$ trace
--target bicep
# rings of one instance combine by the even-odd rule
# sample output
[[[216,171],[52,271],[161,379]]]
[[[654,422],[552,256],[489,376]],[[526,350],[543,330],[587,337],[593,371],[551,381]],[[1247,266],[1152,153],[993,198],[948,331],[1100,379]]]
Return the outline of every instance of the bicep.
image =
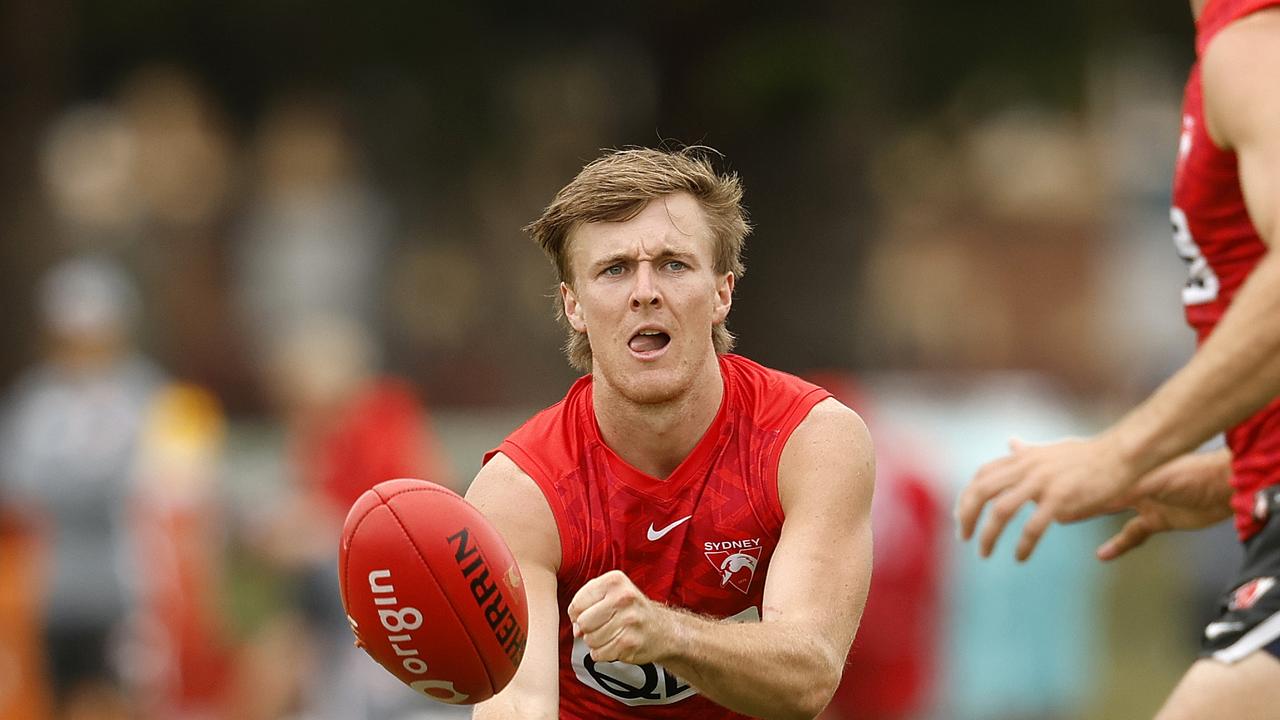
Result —
[[[831,398],[819,404],[793,434],[784,450],[779,469],[779,490],[785,514],[781,537],[772,559],[765,588],[762,620],[792,620],[814,627],[814,638],[827,644],[836,662],[843,662],[862,613],[870,580],[872,553],[870,510],[874,478],[874,454],[868,432],[858,416]]]
[[[556,718],[558,714],[558,641],[559,617],[557,572],[560,550],[555,521],[545,498],[534,482],[507,457],[498,453],[481,471],[467,491],[466,498],[490,520],[506,540],[519,566],[525,589],[529,614],[525,652],[518,670],[509,685],[493,698],[476,706],[474,718],[496,720],[520,718]]]
[[[1241,152],[1239,164],[1242,189],[1250,217],[1261,238],[1270,247],[1280,236],[1280,165],[1280,137],[1269,152]]]
[[[1252,222],[1268,246],[1280,235],[1280,95],[1274,91],[1280,81],[1280,10],[1263,10],[1230,26],[1216,37],[1205,53],[1202,67],[1206,116],[1216,140],[1237,154],[1241,186]]]

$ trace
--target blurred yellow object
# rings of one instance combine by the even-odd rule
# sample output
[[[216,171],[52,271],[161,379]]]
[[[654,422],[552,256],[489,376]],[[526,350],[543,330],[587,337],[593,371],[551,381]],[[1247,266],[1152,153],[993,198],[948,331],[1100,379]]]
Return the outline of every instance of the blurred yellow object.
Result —
[[[213,490],[217,477],[217,467],[225,432],[225,422],[218,399],[208,391],[195,385],[176,383],[163,390],[155,400],[140,443],[138,480],[140,492],[151,501],[196,502]]]

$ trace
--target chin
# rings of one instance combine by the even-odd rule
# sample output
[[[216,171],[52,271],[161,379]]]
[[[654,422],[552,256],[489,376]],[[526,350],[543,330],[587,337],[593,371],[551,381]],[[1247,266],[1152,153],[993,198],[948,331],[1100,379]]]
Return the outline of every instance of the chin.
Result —
[[[629,368],[619,371],[606,366],[601,368],[603,377],[617,393],[632,403],[646,405],[663,404],[675,399],[688,389],[689,379],[673,368],[648,367],[639,369]]]

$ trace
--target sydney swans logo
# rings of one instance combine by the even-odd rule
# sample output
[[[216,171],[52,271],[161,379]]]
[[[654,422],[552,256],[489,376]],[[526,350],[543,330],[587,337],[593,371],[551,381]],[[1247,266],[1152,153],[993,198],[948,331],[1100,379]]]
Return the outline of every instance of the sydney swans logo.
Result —
[[[720,575],[720,587],[731,586],[745,594],[749,592],[762,551],[759,537],[750,540],[710,542],[704,543],[704,555]]]

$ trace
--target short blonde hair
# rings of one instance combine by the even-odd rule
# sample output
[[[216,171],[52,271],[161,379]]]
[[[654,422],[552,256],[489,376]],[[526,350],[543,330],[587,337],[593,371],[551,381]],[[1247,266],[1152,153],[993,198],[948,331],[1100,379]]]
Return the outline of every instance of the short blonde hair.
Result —
[[[742,205],[743,187],[736,173],[717,173],[708,156],[720,154],[705,146],[692,146],[677,150],[630,148],[610,151],[586,165],[570,183],[560,190],[539,218],[524,228],[553,262],[560,281],[572,286],[573,278],[569,255],[569,236],[580,224],[594,222],[624,222],[637,216],[650,201],[683,191],[696,198],[704,212],[713,240],[713,268],[716,273],[732,273],[738,278],[744,274],[742,254],[745,239],[751,229]],[[568,326],[561,303],[557,303],[559,319],[570,332],[564,347],[569,363],[583,372],[591,371],[591,352],[588,339]],[[721,323],[711,329],[716,353],[728,353],[734,345],[734,335]]]

